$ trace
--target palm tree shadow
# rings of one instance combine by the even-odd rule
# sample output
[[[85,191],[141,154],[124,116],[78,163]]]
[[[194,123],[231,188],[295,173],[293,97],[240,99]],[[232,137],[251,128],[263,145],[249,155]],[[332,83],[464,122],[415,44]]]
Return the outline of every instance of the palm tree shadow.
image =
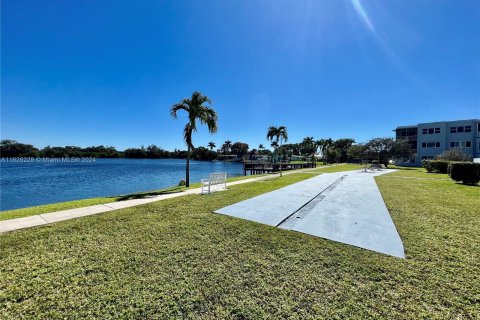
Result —
[[[480,185],[478,184],[465,184],[461,182],[455,182],[456,185],[458,185],[470,187],[480,187]]]
[[[185,190],[185,187],[181,186],[175,186],[177,187],[173,187],[161,190],[148,192],[134,193],[121,196],[116,199],[116,201],[122,201],[136,199],[141,199],[150,198],[155,196],[162,195],[177,193],[181,192]]]
[[[392,167],[392,169],[403,170],[416,170],[420,167],[402,167],[398,166],[400,167]]]

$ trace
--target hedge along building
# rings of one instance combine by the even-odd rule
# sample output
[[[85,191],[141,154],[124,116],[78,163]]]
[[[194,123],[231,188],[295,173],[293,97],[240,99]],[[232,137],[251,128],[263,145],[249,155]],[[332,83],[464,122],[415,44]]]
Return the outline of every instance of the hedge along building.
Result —
[[[422,160],[427,160],[432,159],[446,150],[453,149],[458,149],[475,159],[480,158],[480,119],[472,119],[468,120],[446,121],[440,122],[420,123],[416,125],[406,126],[400,126],[395,129],[397,139],[405,139],[409,144],[412,151],[413,155],[410,159],[404,159],[396,161],[397,164],[402,165],[420,166]]]

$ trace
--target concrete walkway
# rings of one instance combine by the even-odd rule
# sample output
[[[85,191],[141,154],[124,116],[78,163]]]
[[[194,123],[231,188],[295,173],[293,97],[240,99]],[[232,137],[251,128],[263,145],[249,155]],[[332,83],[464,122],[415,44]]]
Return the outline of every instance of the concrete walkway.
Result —
[[[195,188],[176,193],[167,194],[154,196],[142,199],[134,199],[90,206],[53,212],[36,215],[20,218],[5,220],[0,221],[0,233],[38,226],[86,216],[93,215],[120,209],[132,207],[158,201],[194,194],[201,194],[201,188]],[[278,175],[277,173],[264,176],[251,178],[230,182],[227,183],[227,187],[230,186],[268,179]],[[309,173],[313,170],[309,168],[307,169],[303,169],[283,172],[284,175],[299,173]],[[319,167],[321,168],[325,168],[330,166]]]
[[[352,171],[324,174],[220,209],[215,212],[308,234],[340,242],[404,259],[404,250],[402,242],[383,200],[374,179],[375,176],[395,171],[396,170],[384,170],[373,173],[357,171]]]

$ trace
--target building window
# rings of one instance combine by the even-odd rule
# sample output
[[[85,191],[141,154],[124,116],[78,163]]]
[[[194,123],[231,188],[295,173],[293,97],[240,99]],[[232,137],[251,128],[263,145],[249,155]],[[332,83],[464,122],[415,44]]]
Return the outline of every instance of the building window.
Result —
[[[465,126],[465,132],[471,132],[471,126]]]
[[[450,133],[456,133],[457,132],[457,128],[455,127],[451,127],[450,129]]]
[[[427,134],[428,133],[428,129],[422,129],[422,134]]]
[[[428,130],[428,134],[433,134],[434,132],[434,128],[429,128]]]
[[[435,133],[440,133],[440,128],[435,128]]]
[[[458,128],[457,126],[457,132],[460,133],[464,132],[464,127],[463,126],[459,126]]]
[[[440,148],[440,142],[422,142],[422,148]]]
[[[459,141],[453,142],[454,141],[450,142],[450,147],[453,148],[470,148],[471,146],[471,141]]]
[[[417,134],[417,129],[415,128],[409,128],[408,130],[407,128],[407,132],[406,135],[409,136],[416,136]]]
[[[480,132],[480,123],[478,123],[477,126],[477,131]]]

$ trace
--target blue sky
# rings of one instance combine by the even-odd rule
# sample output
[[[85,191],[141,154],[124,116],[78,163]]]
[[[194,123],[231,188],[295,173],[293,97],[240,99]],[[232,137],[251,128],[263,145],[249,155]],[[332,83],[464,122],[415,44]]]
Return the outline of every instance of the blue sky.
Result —
[[[396,126],[430,121],[480,118],[480,1],[404,0],[375,1],[358,0],[232,1],[102,1],[39,1],[3,0],[1,10],[1,136],[42,147],[48,145],[112,145],[118,148],[155,144],[167,149],[184,148],[182,134],[185,118],[171,119],[168,107],[198,89],[211,98],[219,116],[219,132],[212,136],[202,129],[193,137],[196,146],[215,141],[219,146],[224,140],[243,141],[254,147],[263,142],[269,125],[287,125],[291,143],[308,136],[319,138],[353,137],[360,142],[378,136],[389,136]]]

